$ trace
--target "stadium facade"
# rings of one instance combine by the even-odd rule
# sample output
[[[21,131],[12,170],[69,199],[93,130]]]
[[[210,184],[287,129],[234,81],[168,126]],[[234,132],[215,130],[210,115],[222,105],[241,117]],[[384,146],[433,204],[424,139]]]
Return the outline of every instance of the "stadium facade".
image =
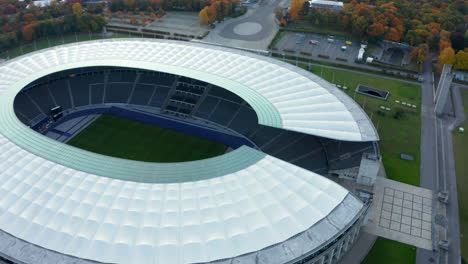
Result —
[[[157,40],[123,39],[92,41],[61,46],[32,53],[6,62],[0,68],[0,195],[0,257],[18,263],[336,263],[356,239],[369,206],[352,192],[326,177],[339,172],[359,178],[357,171],[364,157],[378,157],[378,135],[368,116],[353,100],[326,81],[304,70],[279,61],[245,52],[193,43]],[[75,117],[109,112],[125,115],[151,123],[163,122],[190,133],[200,133],[219,141],[227,140],[233,150],[223,155],[204,160],[176,163],[150,163],[115,158],[86,151],[61,143],[53,129],[56,124]],[[59,105],[60,113],[52,112]]]

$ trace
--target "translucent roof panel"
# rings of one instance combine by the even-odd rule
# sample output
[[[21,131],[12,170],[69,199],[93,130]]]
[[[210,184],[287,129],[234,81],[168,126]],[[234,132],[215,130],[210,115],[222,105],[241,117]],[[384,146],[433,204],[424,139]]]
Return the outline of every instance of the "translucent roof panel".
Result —
[[[159,40],[137,39],[114,39],[84,42],[55,47],[26,55],[7,62],[0,67],[0,89],[16,84],[11,89],[18,91],[22,88],[20,84],[27,84],[33,80],[56,71],[85,66],[115,66],[132,67],[178,74],[205,81],[227,89],[239,95],[253,107],[261,124],[329,138],[351,141],[374,141],[379,139],[370,119],[357,104],[340,90],[312,73],[274,59],[240,51],[196,43]]]
[[[266,156],[241,170],[221,176],[204,180],[164,184],[143,183],[102,177],[68,168],[27,152],[0,135],[0,229],[16,237],[44,248],[81,258],[110,263],[131,263],[144,257],[146,263],[198,263],[230,258],[257,251],[284,241],[312,227],[327,217],[338,208],[349,194],[347,190],[332,181],[321,176],[270,156]],[[354,210],[348,215],[333,225],[345,226],[358,211]],[[363,204],[354,199],[353,206],[360,209]],[[258,152],[253,149],[247,148],[249,152]]]
[[[259,122],[266,125],[347,140],[364,141],[377,139],[374,129],[366,115],[350,98],[316,76],[281,62],[247,53],[190,43],[134,39],[94,41],[67,45],[36,52],[12,60],[0,65],[0,197],[0,229],[17,238],[40,247],[80,258],[110,263],[183,263],[206,262],[238,257],[259,259],[251,254],[307,233],[321,234],[319,241],[325,243],[355,219],[363,205],[341,186],[323,177],[245,146],[224,155],[200,161],[167,164],[132,161],[109,157],[71,147],[43,136],[23,125],[14,114],[13,107],[14,96],[29,82],[56,71],[89,66],[121,66],[160,71],[192,77],[226,88],[244,98],[254,109],[259,117]],[[327,226],[326,234],[319,230]]]

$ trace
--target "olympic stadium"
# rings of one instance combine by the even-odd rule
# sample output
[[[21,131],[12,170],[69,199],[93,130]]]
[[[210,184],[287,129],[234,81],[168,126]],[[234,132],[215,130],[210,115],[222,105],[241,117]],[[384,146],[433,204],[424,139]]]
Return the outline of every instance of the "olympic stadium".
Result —
[[[41,50],[0,64],[0,243],[0,255],[3,260],[15,263],[252,263],[336,263],[353,246],[370,205],[353,190],[340,185],[335,178],[347,178],[362,185],[372,185],[372,176],[362,172],[362,164],[367,160],[379,161],[378,135],[370,119],[356,103],[333,85],[309,72],[289,64],[248,52],[189,42],[134,39],[112,39],[77,43]],[[189,149],[204,149],[181,143],[181,136],[168,147],[144,145],[143,149],[160,153],[161,160],[130,158],[77,147],[70,143],[98,122],[104,116],[112,116],[188,135],[224,146],[215,154],[196,156]],[[175,161],[163,159],[186,148],[193,155]],[[99,136],[99,131],[87,137],[93,147],[93,138]],[[132,145],[133,140],[115,145]],[[120,132],[115,128],[109,135]]]

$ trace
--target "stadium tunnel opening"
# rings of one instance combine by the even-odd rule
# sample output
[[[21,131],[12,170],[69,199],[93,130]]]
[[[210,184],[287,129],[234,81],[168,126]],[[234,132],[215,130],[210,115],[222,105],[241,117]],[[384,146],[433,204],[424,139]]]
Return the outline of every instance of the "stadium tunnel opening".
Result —
[[[356,89],[356,91],[362,94],[374,97],[379,99],[386,100],[388,99],[389,93],[388,91],[382,90],[375,88],[362,85],[358,85],[358,86]]]

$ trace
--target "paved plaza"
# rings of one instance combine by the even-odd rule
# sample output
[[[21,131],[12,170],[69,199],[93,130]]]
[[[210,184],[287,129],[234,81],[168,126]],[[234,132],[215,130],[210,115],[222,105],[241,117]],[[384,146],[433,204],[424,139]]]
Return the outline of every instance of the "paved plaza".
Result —
[[[273,11],[283,0],[262,0],[257,3],[250,6],[246,14],[237,18],[227,18],[224,22],[217,24],[215,29],[211,30],[207,37],[202,40],[205,42],[212,43],[229,47],[241,48],[257,50],[267,50],[268,46],[278,31],[279,27],[274,17]]]
[[[374,201],[371,209],[369,223],[364,227],[364,231],[383,237],[430,250],[432,249],[432,191],[430,190],[382,178],[378,178],[376,183]]]

